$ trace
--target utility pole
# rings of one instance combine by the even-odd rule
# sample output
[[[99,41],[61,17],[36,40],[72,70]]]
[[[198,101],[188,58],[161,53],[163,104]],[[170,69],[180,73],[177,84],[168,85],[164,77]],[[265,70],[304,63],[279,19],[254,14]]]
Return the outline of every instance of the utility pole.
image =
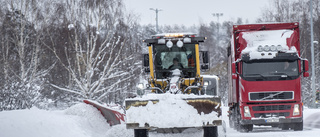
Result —
[[[311,32],[310,30],[311,34],[310,33],[311,37],[311,58],[312,64],[311,62],[312,66],[312,74],[311,78],[312,82],[311,84],[312,96],[312,107],[315,108],[316,108],[315,99],[316,96],[315,91],[316,91],[315,88],[315,67],[314,58],[315,60],[314,55],[314,43],[313,28],[313,9],[312,7],[313,3],[312,5],[313,1],[312,0],[308,1],[310,2],[310,22]]]
[[[211,14],[215,17],[217,17],[218,25],[217,26],[218,32],[217,36],[217,40],[221,40],[219,38],[219,17],[223,16],[223,13],[213,13]]]
[[[158,12],[163,10],[156,8],[157,9],[151,8],[149,9],[152,10],[156,12],[156,30],[157,34],[159,30],[158,27]]]

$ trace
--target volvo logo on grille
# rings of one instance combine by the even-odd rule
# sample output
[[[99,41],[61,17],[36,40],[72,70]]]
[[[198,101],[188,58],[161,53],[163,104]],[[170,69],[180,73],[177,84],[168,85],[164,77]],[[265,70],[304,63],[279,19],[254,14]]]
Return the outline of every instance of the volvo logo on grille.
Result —
[[[252,101],[264,101],[281,100],[290,100],[294,99],[294,92],[292,91],[279,91],[275,92],[273,91],[271,92],[250,92],[249,95],[249,100]]]

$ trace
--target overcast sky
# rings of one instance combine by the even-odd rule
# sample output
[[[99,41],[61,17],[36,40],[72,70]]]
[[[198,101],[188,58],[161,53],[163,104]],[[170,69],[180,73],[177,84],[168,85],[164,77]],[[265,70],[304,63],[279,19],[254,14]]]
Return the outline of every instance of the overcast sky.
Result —
[[[164,10],[159,12],[159,25],[164,25],[183,24],[187,26],[190,26],[194,24],[197,25],[201,22],[204,23],[208,23],[211,21],[218,21],[217,17],[213,17],[211,13],[223,13],[223,16],[219,18],[219,22],[228,20],[235,21],[239,17],[243,18],[244,23],[247,19],[251,23],[255,23],[256,18],[260,16],[263,8],[268,6],[270,0],[124,0],[126,7],[128,12],[133,13],[139,15],[141,24],[155,24],[155,20],[156,16],[155,11],[150,10],[150,8],[159,9]]]

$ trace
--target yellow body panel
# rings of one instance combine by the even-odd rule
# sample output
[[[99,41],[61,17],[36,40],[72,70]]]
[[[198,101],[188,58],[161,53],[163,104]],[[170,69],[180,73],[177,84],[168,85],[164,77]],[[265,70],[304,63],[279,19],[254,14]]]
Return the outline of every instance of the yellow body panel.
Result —
[[[153,57],[152,46],[150,46],[148,47],[149,51],[149,61],[150,71],[151,79],[154,79],[154,75],[153,62]]]
[[[195,44],[195,48],[196,62],[197,76],[200,76],[200,65],[199,52],[199,44]]]

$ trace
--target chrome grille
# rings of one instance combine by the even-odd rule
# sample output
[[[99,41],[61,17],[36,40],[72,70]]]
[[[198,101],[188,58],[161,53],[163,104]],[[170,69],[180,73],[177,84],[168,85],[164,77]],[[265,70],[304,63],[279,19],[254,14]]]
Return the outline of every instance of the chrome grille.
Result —
[[[288,117],[290,114],[290,112],[281,112],[279,113],[254,113],[254,117],[257,118],[263,118],[278,117]]]
[[[292,100],[294,97],[294,92],[292,91],[278,91],[276,92],[253,92],[249,93],[249,100],[252,101],[264,101],[281,100]]]
[[[291,105],[274,105],[272,106],[253,106],[252,109],[254,111],[268,111],[283,110],[289,110],[291,109]]]

